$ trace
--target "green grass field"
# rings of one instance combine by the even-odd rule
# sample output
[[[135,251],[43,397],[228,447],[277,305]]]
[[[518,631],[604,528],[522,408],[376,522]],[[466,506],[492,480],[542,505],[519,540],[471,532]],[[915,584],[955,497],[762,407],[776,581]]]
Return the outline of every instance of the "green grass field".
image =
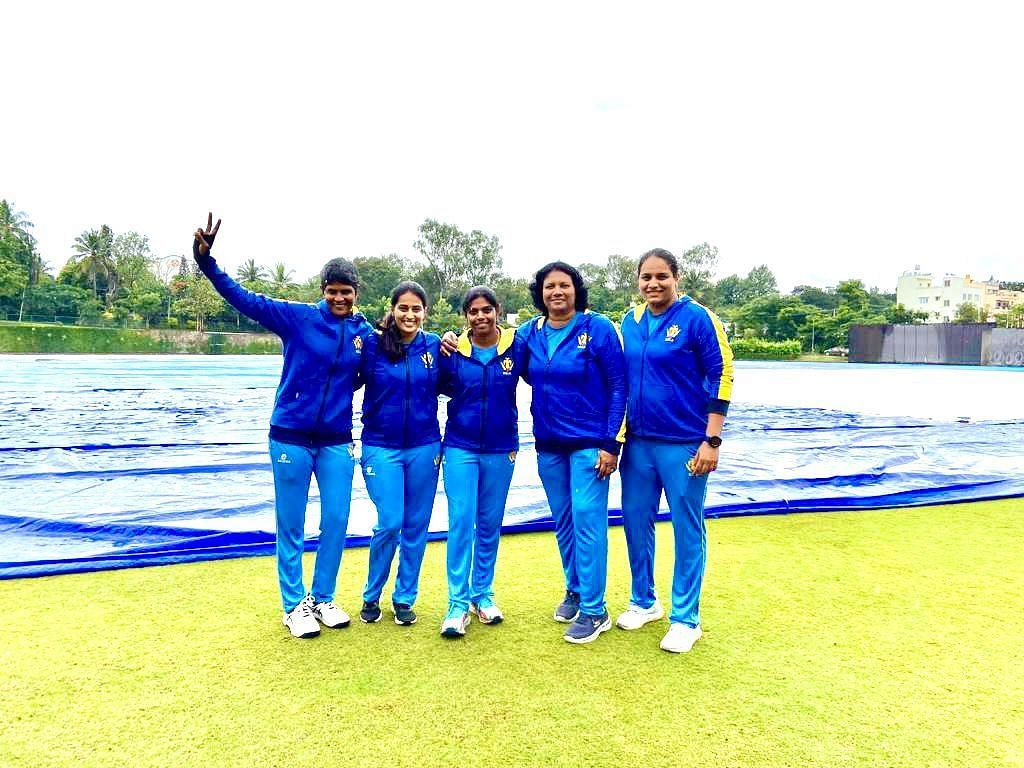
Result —
[[[0,582],[0,766],[297,766],[329,765],[692,766],[975,766],[1024,764],[1024,500],[927,508],[710,521],[710,560],[702,607],[705,636],[688,656],[659,651],[664,621],[630,634],[614,629],[589,646],[569,646],[549,616],[561,595],[559,562],[552,534],[511,535],[503,540],[496,591],[508,621],[494,628],[473,624],[466,638],[448,642],[437,635],[446,600],[443,572],[444,543],[429,545],[415,627],[355,624],[305,641],[292,639],[281,624],[273,559],[262,558]],[[622,530],[611,530],[609,601],[613,614],[626,605],[628,577]],[[366,567],[365,548],[345,553],[338,602],[354,613]],[[659,586],[666,585],[670,562],[670,527],[659,526]]]

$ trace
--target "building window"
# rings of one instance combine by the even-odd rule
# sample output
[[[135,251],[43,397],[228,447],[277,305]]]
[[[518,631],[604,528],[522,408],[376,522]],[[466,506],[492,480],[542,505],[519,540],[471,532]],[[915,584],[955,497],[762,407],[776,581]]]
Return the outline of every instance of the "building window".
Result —
[[[943,304],[943,306],[948,307],[950,306],[950,302],[949,300],[945,300]]]
[[[919,304],[924,305],[928,304],[928,297],[924,296],[926,297],[919,297]]]
[[[945,279],[944,282],[944,287],[948,288],[949,286],[950,288],[950,281],[949,279]]]

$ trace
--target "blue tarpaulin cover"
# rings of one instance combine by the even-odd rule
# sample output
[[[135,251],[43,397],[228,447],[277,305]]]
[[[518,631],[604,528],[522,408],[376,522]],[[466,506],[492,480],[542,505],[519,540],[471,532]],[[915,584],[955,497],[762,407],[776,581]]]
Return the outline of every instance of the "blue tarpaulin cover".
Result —
[[[281,363],[277,356],[0,356],[0,579],[273,553],[274,538],[273,489],[266,434]],[[1024,495],[1024,418],[985,418],[888,414],[870,404],[886,397],[887,366],[808,365],[739,363],[736,400],[729,414],[721,464],[708,487],[707,517],[906,506]],[[521,384],[520,432],[522,444],[506,512],[505,531],[551,529],[551,520],[537,474],[529,415],[529,388]],[[348,544],[366,544],[376,515],[357,470]],[[307,548],[316,548],[320,501],[314,480],[307,517]],[[441,483],[430,528],[432,537],[443,538],[447,521]],[[619,491],[617,474],[612,482],[611,522],[618,522]],[[802,386],[815,394],[807,405],[792,404]],[[962,386],[977,395],[991,379],[976,379]],[[997,372],[970,369],[941,374],[968,377]],[[928,373],[920,372],[921,389],[936,397]],[[1005,370],[1016,388],[1024,381],[1019,371]],[[831,387],[837,407],[828,408]]]

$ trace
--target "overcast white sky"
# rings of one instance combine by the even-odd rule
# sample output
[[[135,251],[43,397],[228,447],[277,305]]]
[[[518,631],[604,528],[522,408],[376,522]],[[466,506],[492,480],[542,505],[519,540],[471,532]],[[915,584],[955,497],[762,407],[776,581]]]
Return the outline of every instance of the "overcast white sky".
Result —
[[[0,60],[5,76],[0,193],[33,220],[42,255],[52,267],[64,263],[75,235],[102,224],[148,234],[157,255],[183,252],[208,208],[225,220],[215,253],[230,268],[250,257],[265,265],[283,259],[304,278],[328,259],[394,252],[413,257],[417,225],[428,216],[500,236],[507,272],[523,276],[546,260],[601,261],[611,252],[634,256],[655,245],[677,251],[706,239],[720,248],[720,277],[767,262],[786,290],[799,283],[828,285],[851,276],[892,291],[899,271],[914,267],[1024,281],[1024,6],[1018,3],[796,2],[718,3],[318,3],[50,3],[6,3]]]

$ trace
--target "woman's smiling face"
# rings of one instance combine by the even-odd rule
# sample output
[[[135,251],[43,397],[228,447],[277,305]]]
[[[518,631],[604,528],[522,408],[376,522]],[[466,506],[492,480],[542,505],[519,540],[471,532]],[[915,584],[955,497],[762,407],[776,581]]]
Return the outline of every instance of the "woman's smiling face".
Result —
[[[542,289],[542,299],[545,307],[549,313],[558,316],[563,316],[572,312],[575,308],[575,287],[569,274],[556,269],[548,273],[543,280]]]

